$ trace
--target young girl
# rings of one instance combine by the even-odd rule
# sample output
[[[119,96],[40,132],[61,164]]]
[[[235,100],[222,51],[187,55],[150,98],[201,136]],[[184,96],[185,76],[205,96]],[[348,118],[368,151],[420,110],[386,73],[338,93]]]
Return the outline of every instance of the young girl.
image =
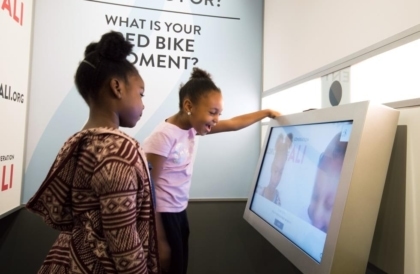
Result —
[[[179,90],[179,112],[162,122],[144,142],[144,147],[148,160],[152,165],[151,175],[155,184],[157,205],[156,209],[158,213],[156,217],[159,243],[159,253],[162,269],[171,274],[183,274],[187,273],[188,255],[188,245],[189,227],[186,212],[189,196],[194,156],[195,136],[230,131],[239,130],[267,117],[273,118],[280,115],[276,111],[264,110],[236,117],[229,120],[218,120],[223,108],[221,91],[213,82],[207,72],[194,67],[189,81]]]
[[[144,108],[142,100],[144,93],[144,83],[135,67],[126,60],[132,49],[132,45],[125,41],[121,33],[111,32],[102,36],[99,42],[88,45],[85,52],[85,58],[79,65],[75,78],[77,89],[90,108],[90,116],[83,130],[70,137],[61,149],[46,178],[38,191],[27,204],[28,209],[41,216],[48,225],[61,231],[38,273],[137,273],[148,274],[160,272],[157,257],[157,243],[153,200],[146,158],[138,143],[117,128],[121,127],[134,127],[141,116]]]
[[[273,202],[278,205],[281,205],[280,194],[277,188],[279,184],[287,161],[288,151],[292,145],[293,139],[293,134],[289,133],[285,139],[282,133],[279,135],[276,141],[275,150],[275,155],[272,163],[271,170],[271,176],[268,185],[264,188],[262,192],[262,196]]]

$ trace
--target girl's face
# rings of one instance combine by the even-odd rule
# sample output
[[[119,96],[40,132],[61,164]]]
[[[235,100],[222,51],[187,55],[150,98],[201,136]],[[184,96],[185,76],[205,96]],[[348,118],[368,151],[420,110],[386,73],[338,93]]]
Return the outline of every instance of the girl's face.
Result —
[[[127,82],[122,82],[121,88],[123,92],[122,105],[119,112],[120,126],[125,127],[134,127],[139,120],[142,115],[144,109],[144,105],[142,99],[144,95],[144,83],[142,79],[138,73],[128,75]]]
[[[334,158],[331,154],[325,153],[323,161],[325,168],[318,168],[310,204],[308,208],[308,214],[314,226],[327,233],[335,200],[335,199],[343,163],[344,154]]]
[[[334,203],[339,179],[339,175],[335,175],[329,174],[321,170],[318,170],[310,204],[308,208],[308,214],[313,226],[327,233],[333,208]]]
[[[217,91],[211,91],[202,96],[197,103],[192,105],[190,117],[190,122],[192,126],[197,132],[197,134],[201,135],[205,135],[210,132],[212,127],[217,124],[220,115],[223,109],[223,100],[221,92]]]

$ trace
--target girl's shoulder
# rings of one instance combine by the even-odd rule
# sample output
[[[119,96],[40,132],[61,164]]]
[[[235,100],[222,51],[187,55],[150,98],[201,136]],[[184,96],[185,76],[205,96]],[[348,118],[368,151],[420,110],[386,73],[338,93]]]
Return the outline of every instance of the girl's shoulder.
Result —
[[[95,162],[100,162],[111,158],[116,159],[120,158],[133,163],[138,160],[138,151],[140,147],[139,143],[133,138],[122,131],[118,129],[108,128],[94,128],[81,131],[78,133],[83,135],[79,149],[79,153],[88,153],[95,158]]]
[[[111,128],[102,128],[97,128],[87,129],[78,133],[84,135],[85,142],[94,145],[96,144],[101,145],[112,146],[110,147],[117,146],[121,146],[122,143],[127,143],[130,145],[139,148],[139,143],[134,138],[125,133],[119,129]]]
[[[165,121],[161,123],[152,131],[151,136],[154,135],[166,135],[169,137],[177,138],[179,136],[188,136],[196,133],[193,133],[193,129],[189,129],[189,130],[182,129],[175,125]]]
[[[143,143],[143,147],[148,151],[156,149],[161,150],[163,146],[168,149],[175,145],[175,144],[181,140],[185,140],[192,139],[196,136],[196,132],[192,129],[186,130],[182,129],[177,126],[167,122],[162,122],[157,126],[149,136],[145,139]]]

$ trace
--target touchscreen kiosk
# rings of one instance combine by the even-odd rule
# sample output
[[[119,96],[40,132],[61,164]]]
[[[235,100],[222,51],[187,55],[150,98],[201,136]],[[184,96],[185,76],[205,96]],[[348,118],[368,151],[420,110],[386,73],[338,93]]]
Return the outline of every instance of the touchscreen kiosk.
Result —
[[[345,105],[284,116],[271,121],[267,131],[263,148],[256,170],[245,212],[243,217],[284,255],[304,273],[353,273],[365,273],[375,225],[397,125],[399,112],[391,108],[366,102]]]

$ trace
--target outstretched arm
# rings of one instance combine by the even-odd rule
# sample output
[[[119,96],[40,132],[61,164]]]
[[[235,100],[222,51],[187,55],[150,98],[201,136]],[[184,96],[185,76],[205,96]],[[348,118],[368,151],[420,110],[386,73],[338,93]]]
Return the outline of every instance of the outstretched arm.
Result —
[[[268,117],[273,118],[280,116],[279,112],[270,109],[262,110],[242,115],[230,119],[224,120],[220,120],[217,125],[213,126],[209,134],[239,130],[249,126],[263,119]]]

